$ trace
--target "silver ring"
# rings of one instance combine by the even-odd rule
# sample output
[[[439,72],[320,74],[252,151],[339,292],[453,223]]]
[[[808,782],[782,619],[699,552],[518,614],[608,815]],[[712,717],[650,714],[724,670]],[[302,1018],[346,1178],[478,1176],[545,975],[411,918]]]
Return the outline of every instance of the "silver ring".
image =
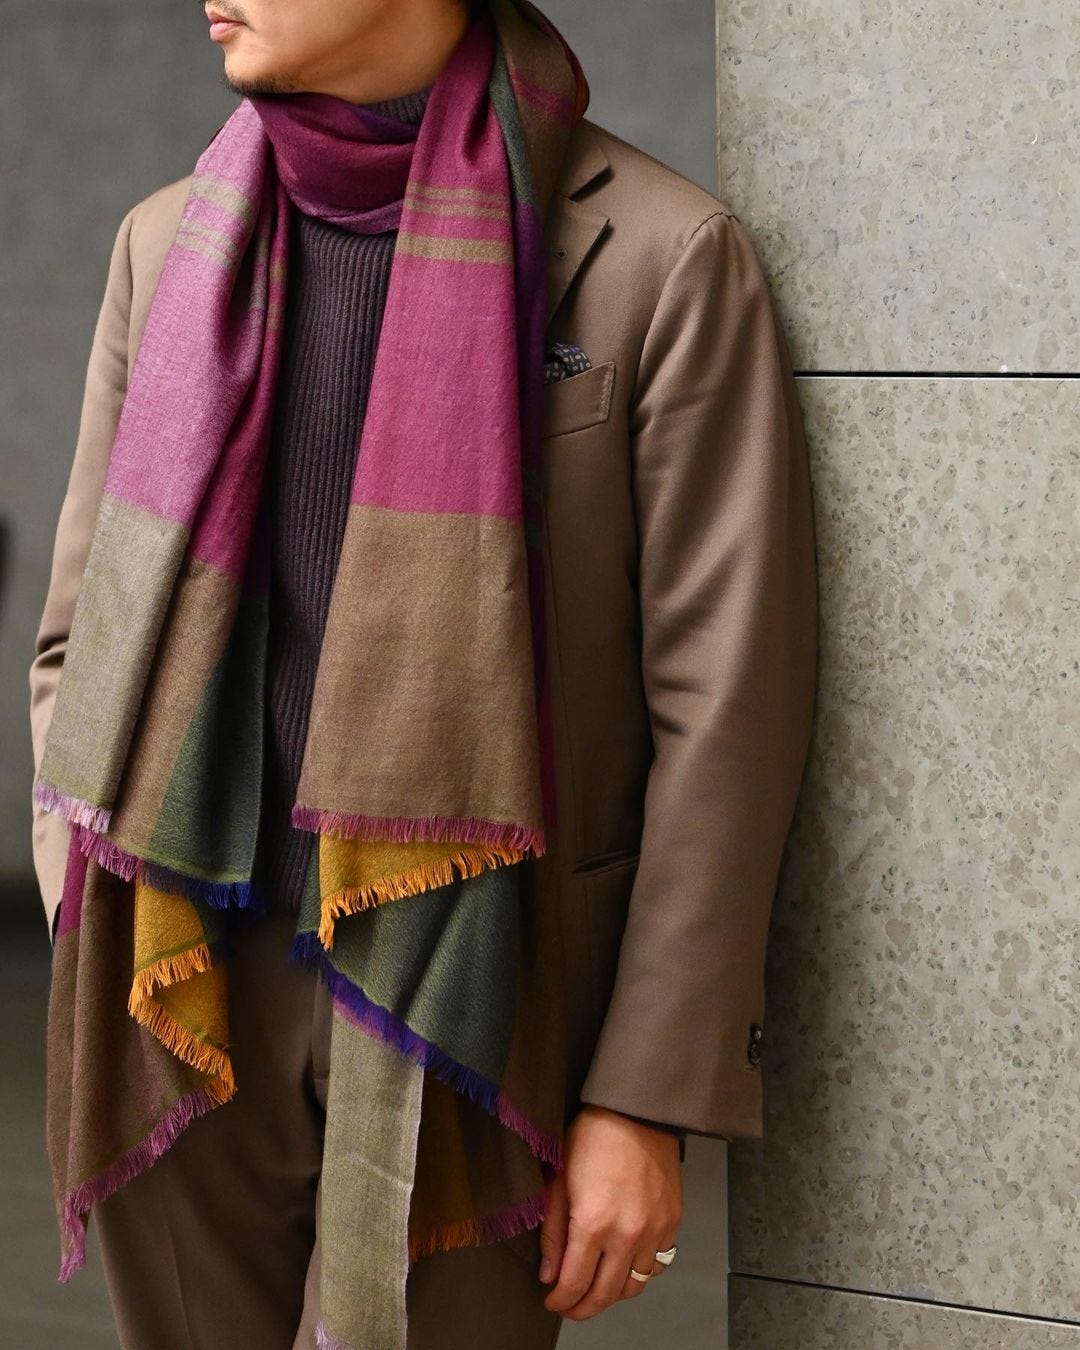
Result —
[[[643,1283],[651,1278],[652,1272],[643,1275],[631,1266],[629,1273],[630,1276],[636,1280]]]
[[[674,1259],[678,1249],[676,1245],[672,1245],[668,1250],[656,1252],[655,1259],[661,1263],[665,1267],[669,1266]]]

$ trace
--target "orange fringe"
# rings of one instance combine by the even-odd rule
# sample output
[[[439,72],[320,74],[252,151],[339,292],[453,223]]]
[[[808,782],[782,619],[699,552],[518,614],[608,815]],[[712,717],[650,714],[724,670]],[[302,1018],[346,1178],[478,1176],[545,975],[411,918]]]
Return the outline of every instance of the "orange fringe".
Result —
[[[414,1237],[410,1235],[408,1246],[410,1261],[414,1262],[424,1256],[438,1252],[452,1250],[456,1248],[484,1244],[486,1234],[477,1219],[463,1220],[425,1231],[422,1236]]]
[[[236,1088],[231,1058],[226,1051],[201,1040],[175,1019],[153,996],[158,988],[183,982],[210,970],[213,964],[208,945],[202,943],[188,951],[161,960],[135,974],[128,1002],[128,1012],[144,1026],[174,1055],[209,1076],[204,1088],[208,1096],[220,1104],[226,1102],[235,1094]]]
[[[494,844],[490,845],[470,845],[459,852],[434,861],[421,863],[405,871],[385,876],[364,885],[346,888],[323,897],[318,938],[328,952],[333,946],[334,921],[337,917],[366,910],[386,902],[409,897],[427,890],[447,885],[453,881],[455,867],[463,878],[473,877],[490,868],[522,860],[527,855],[524,850]]]

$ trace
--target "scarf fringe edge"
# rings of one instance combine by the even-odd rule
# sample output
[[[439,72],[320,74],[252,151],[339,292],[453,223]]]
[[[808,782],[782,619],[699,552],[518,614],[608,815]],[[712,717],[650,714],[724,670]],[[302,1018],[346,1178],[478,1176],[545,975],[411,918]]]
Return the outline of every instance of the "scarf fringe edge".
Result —
[[[85,1252],[87,1221],[93,1204],[107,1198],[154,1163],[173,1144],[192,1121],[221,1104],[206,1087],[199,1087],[178,1099],[139,1144],[112,1161],[96,1176],[80,1184],[67,1194],[63,1207],[63,1226],[72,1249],[62,1258],[57,1282],[66,1282],[85,1265]]]
[[[366,841],[407,843],[416,841],[485,844],[504,847],[541,856],[545,850],[545,829],[516,823],[477,818],[436,815],[409,817],[393,817],[335,811],[294,804],[291,809],[291,824],[300,829],[344,839],[359,838]]]
[[[104,869],[132,883],[139,877],[152,888],[205,904],[214,909],[234,908],[265,912],[267,907],[264,895],[252,879],[213,881],[180,871],[168,864],[134,854],[90,827],[73,820],[72,824],[81,853]]]
[[[106,831],[109,827],[111,816],[111,808],[97,805],[63,792],[43,779],[35,779],[32,790],[33,800],[49,812],[60,815],[73,824],[77,824],[94,831]]]
[[[323,897],[318,937],[327,951],[332,950],[334,935],[334,922],[337,918],[376,907],[381,904],[403,899],[451,884],[454,880],[454,868],[465,878],[474,877],[488,869],[521,861],[521,854],[511,847],[490,846],[459,851],[436,860],[419,863],[403,871],[378,878],[372,882],[343,888]]]
[[[209,881],[178,871],[166,864],[144,859],[145,882],[155,889],[180,895],[189,900],[201,902],[214,909],[245,909],[254,912],[265,912],[267,905],[260,889],[252,879],[225,881]]]
[[[423,1257],[451,1250],[505,1240],[535,1226],[544,1219],[547,1207],[545,1190],[517,1202],[493,1214],[456,1222],[429,1230],[422,1237],[409,1239],[409,1262],[411,1266]],[[333,1336],[321,1317],[314,1330],[317,1350],[354,1350],[353,1346]]]
[[[409,1239],[409,1258],[412,1263],[427,1255],[463,1247],[482,1245],[508,1239],[534,1227],[543,1220],[547,1211],[547,1191],[543,1190],[492,1214],[458,1221],[429,1230],[421,1237]]]
[[[227,1051],[201,1040],[170,1014],[153,996],[157,988],[183,982],[210,970],[214,963],[208,945],[201,943],[195,948],[160,960],[135,974],[128,1002],[128,1012],[175,1056],[211,1078],[203,1089],[219,1104],[229,1100],[236,1090],[232,1061]]]
[[[562,1168],[562,1144],[559,1138],[540,1129],[508,1098],[503,1090],[478,1072],[454,1058],[412,1028],[393,1012],[372,1000],[334,967],[312,933],[306,933],[295,938],[289,958],[313,967],[329,988],[337,1009],[364,1032],[384,1041],[400,1053],[408,1055],[455,1091],[465,1095],[524,1141],[531,1153],[558,1171]]]

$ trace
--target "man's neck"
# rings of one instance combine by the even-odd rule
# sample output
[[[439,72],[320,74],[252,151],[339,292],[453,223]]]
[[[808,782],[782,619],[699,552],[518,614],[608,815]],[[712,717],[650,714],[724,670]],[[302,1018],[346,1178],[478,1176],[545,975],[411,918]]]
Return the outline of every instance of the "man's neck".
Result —
[[[466,5],[447,4],[436,6],[403,6],[383,28],[366,35],[363,52],[336,54],[333,63],[304,73],[304,83],[308,91],[331,94],[354,103],[383,102],[416,92],[432,84],[454,51],[469,25],[470,19]]]

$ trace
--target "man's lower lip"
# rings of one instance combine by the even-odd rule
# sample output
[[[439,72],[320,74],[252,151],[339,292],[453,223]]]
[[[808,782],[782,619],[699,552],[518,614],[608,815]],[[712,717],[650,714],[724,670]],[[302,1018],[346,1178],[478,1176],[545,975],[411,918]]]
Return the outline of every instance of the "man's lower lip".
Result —
[[[235,21],[216,21],[210,24],[209,34],[212,40],[218,41],[227,36],[244,25]]]

